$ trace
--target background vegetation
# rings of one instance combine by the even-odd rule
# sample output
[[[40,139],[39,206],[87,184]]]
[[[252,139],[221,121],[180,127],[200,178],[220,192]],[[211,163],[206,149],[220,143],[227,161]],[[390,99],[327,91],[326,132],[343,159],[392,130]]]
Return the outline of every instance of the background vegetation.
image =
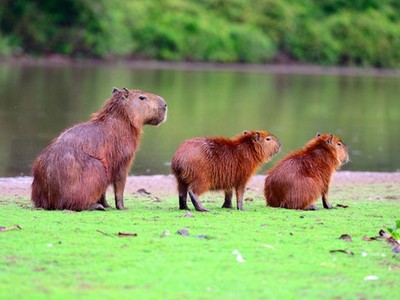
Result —
[[[245,0],[167,0],[153,1],[97,0],[2,0],[0,4],[0,55],[4,56],[25,54],[32,55],[60,54],[75,57],[85,57],[108,58],[113,56],[145,59],[224,62],[247,62],[296,61],[335,65],[353,65],[383,67],[398,67],[400,63],[400,2],[396,0],[259,0],[250,2]]]

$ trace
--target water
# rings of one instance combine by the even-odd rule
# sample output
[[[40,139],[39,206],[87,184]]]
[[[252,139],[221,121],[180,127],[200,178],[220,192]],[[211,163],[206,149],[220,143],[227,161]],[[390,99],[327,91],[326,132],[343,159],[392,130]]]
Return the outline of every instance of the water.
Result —
[[[233,136],[245,130],[259,129],[268,130],[279,137],[283,146],[281,154],[259,172],[264,172],[285,154],[301,146],[318,132],[331,132],[341,137],[350,149],[351,162],[342,169],[361,171],[400,171],[400,78],[379,76],[348,76],[315,74],[310,75],[272,73],[248,71],[219,70],[145,69],[127,67],[122,64],[112,65],[62,65],[56,66],[34,65],[0,64],[0,177],[9,176],[30,175],[30,169],[35,156],[55,137],[65,128],[88,119],[92,113],[98,110],[110,95],[114,86],[145,90],[162,95],[168,101],[169,113],[167,122],[158,127],[146,126],[141,146],[130,174],[170,174],[169,163],[178,144],[188,138],[198,136]]]

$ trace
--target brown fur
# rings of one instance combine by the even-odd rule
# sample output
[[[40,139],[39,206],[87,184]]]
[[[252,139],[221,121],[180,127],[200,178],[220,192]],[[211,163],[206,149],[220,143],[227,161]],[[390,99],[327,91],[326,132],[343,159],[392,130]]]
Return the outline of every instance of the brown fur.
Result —
[[[277,165],[269,171],[265,183],[264,193],[267,201],[267,205],[274,207],[280,207],[292,209],[316,209],[315,203],[321,195],[324,208],[332,208],[328,201],[327,195],[331,179],[334,172],[343,164],[349,161],[348,151],[346,145],[336,136],[327,134],[319,135],[310,141],[301,149],[290,154],[277,163]]]
[[[100,111],[94,114],[90,120],[76,125],[66,130],[58,137],[51,142],[36,159],[33,166],[33,177],[31,200],[37,208],[42,208],[51,210],[60,209],[65,209],[78,211],[90,209],[103,209],[108,206],[105,197],[106,188],[111,184],[114,188],[116,208],[124,210],[123,193],[128,170],[134,158],[142,132],[142,126],[146,124],[157,125],[166,120],[167,107],[165,100],[157,95],[137,90],[119,89],[114,88],[112,97],[108,100]]]
[[[177,180],[178,186],[180,209],[188,209],[186,200],[188,191],[193,204],[198,211],[207,211],[201,204],[197,197],[208,190],[225,190],[225,200],[223,207],[228,208],[232,208],[231,197],[232,199],[232,190],[236,189],[237,208],[241,210],[244,190],[249,179],[252,175],[262,163],[266,162],[279,151],[280,147],[279,141],[276,137],[265,131],[245,131],[244,133],[232,139],[219,137],[213,138],[193,138],[182,143],[178,148],[172,160],[172,171]]]

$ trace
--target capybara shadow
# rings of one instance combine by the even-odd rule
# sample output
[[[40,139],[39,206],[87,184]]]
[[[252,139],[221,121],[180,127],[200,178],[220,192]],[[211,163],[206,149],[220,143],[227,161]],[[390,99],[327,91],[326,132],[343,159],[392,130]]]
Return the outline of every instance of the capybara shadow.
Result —
[[[225,193],[225,200],[222,206],[224,208],[232,208],[232,202],[233,188],[236,192],[237,209],[242,210],[243,196],[246,184],[250,178],[260,166],[261,164],[266,162],[280,150],[280,142],[275,136],[266,131],[244,131],[243,133],[231,139],[220,137],[213,137],[209,138],[203,137],[190,139],[182,143],[178,148],[172,160],[172,171],[177,181],[179,197],[179,208],[189,210],[187,203],[187,193],[197,211],[209,211],[200,203],[199,196],[203,193],[210,190],[223,190]]]
[[[139,145],[143,125],[158,125],[166,120],[167,112],[167,105],[165,100],[157,95],[138,90],[118,89],[114,87],[112,96],[97,113],[95,113],[89,121],[78,124],[64,131],[47,146],[36,159],[33,165],[33,178],[31,199],[35,207],[50,210],[61,210],[65,209],[77,211],[88,210],[104,210],[108,205],[105,196],[106,190],[109,185],[113,185],[115,197],[115,204],[117,209],[124,209],[123,194],[128,171]]]
[[[264,192],[268,206],[292,209],[304,209],[315,210],[318,198],[322,197],[323,208],[329,209],[333,207],[328,203],[328,192],[331,179],[335,171],[342,165],[349,161],[349,156],[347,148],[340,138],[331,134],[317,134],[317,136],[306,144],[303,148],[292,153],[280,160],[272,169],[268,171],[265,181]]]

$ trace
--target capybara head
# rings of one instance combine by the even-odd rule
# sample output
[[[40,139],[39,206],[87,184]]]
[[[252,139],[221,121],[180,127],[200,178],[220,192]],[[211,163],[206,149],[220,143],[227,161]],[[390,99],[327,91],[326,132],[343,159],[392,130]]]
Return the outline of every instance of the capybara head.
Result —
[[[333,149],[336,154],[336,157],[339,163],[339,167],[349,161],[349,155],[347,147],[340,138],[332,134],[323,134],[317,133],[316,137],[315,139],[324,141]]]
[[[266,131],[249,131],[245,130],[240,138],[246,139],[252,143],[257,151],[260,156],[261,154],[261,162],[267,162],[276,154],[280,151],[281,145],[279,139],[275,136]]]
[[[113,96],[116,97],[120,96],[123,100],[127,101],[125,107],[127,111],[128,115],[135,115],[135,123],[138,122],[142,124],[154,125],[158,125],[166,120],[167,116],[167,104],[165,100],[160,96],[143,91],[139,90],[129,90],[126,88],[121,89],[115,88],[113,90]]]

